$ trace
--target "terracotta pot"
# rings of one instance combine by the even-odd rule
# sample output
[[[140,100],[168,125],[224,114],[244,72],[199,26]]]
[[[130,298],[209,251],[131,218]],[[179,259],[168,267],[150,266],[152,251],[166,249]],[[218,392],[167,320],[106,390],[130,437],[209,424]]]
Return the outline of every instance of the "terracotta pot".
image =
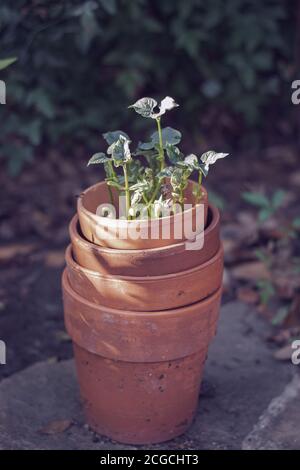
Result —
[[[182,308],[160,312],[130,312],[99,306],[85,300],[71,289],[66,273],[63,274],[63,287],[65,322],[67,330],[73,340],[78,377],[85,411],[88,423],[96,431],[120,442],[136,444],[145,444],[166,441],[183,433],[191,423],[196,409],[203,368],[209,344],[216,330],[221,294],[221,288],[214,294],[203,301]]]
[[[78,221],[78,217],[74,216],[70,224],[69,229],[72,244],[73,256],[80,266],[105,274],[131,276],[155,276],[179,272],[179,271],[189,269],[204,263],[214,256],[219,248],[220,244],[219,238],[220,224],[220,217],[218,209],[209,203],[208,210],[207,226],[204,232],[204,243],[203,248],[195,250],[187,250],[184,242],[169,246],[144,250],[123,250],[101,247],[90,242],[82,236]]]
[[[187,239],[191,239],[196,235],[202,232],[206,224],[208,203],[207,194],[206,190],[202,187],[203,195],[200,203],[185,211],[172,216],[159,218],[148,220],[124,220],[116,218],[103,217],[96,214],[98,206],[102,204],[106,205],[110,203],[110,199],[108,189],[106,182],[101,182],[90,187],[82,193],[78,199],[77,206],[77,210],[81,229],[86,239],[97,245],[118,249],[148,249],[176,244]],[[190,181],[185,193],[186,204],[194,204],[195,199],[192,192],[195,182]],[[117,192],[112,188],[113,195],[117,213],[118,214]],[[179,233],[175,233],[174,227],[177,227]]]
[[[84,298],[100,305],[127,310],[142,311],[140,310],[155,311],[181,307],[201,300],[207,297],[217,290],[222,283],[223,269],[223,249],[221,245],[215,256],[205,263],[192,269],[162,276],[132,277],[134,276],[112,276],[103,274],[83,268],[73,260],[71,245],[66,249],[66,259],[68,276],[72,289]]]

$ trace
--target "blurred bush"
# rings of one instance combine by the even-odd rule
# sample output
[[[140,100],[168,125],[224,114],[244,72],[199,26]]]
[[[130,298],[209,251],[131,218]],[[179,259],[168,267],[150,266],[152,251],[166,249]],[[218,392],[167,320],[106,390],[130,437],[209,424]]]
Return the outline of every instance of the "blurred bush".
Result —
[[[4,57],[13,55],[18,57],[18,62],[1,74],[7,82],[8,104],[0,109],[4,116],[1,126],[1,156],[7,157],[10,173],[17,173],[25,162],[32,158],[32,149],[43,141],[48,145],[58,141],[71,144],[80,139],[91,142],[97,132],[119,127],[128,114],[126,107],[136,99],[146,94],[162,97],[169,94],[184,106],[184,115],[192,117],[185,124],[195,129],[212,107],[237,117],[249,127],[260,127],[264,121],[264,110],[275,98],[282,107],[290,97],[281,98],[282,90],[286,85],[286,69],[291,59],[293,39],[292,14],[282,0],[263,1],[257,0],[157,0],[67,0],[63,1],[15,0],[1,0],[0,12],[1,24],[1,53]]]

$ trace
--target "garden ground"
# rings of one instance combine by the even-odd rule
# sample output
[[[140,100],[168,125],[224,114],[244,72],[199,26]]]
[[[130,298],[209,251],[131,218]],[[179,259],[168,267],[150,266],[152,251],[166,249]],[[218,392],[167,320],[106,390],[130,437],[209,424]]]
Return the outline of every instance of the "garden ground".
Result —
[[[208,186],[217,191],[223,205],[222,221],[226,260],[224,305],[221,325],[207,364],[201,403],[195,424],[185,436],[168,444],[168,448],[234,448],[251,446],[248,436],[259,446],[272,445],[260,440],[266,437],[257,422],[261,414],[268,427],[273,422],[269,440],[279,446],[300,446],[292,437],[286,443],[281,438],[284,432],[291,436],[297,427],[294,398],[284,404],[286,420],[282,424],[280,413],[273,417],[266,411],[272,399],[283,393],[296,397],[298,392],[284,392],[290,381],[294,380],[289,387],[299,388],[293,377],[299,370],[289,362],[290,354],[289,343],[291,338],[300,336],[300,306],[297,279],[284,276],[286,283],[282,286],[282,280],[274,279],[276,292],[266,307],[261,302],[262,292],[257,289],[257,279],[271,280],[267,265],[257,258],[255,251],[266,248],[280,237],[275,229],[287,218],[291,221],[299,209],[300,176],[297,149],[286,145],[278,145],[256,154],[233,155],[231,164],[216,166],[215,171],[208,179]],[[0,446],[18,446],[54,448],[62,443],[71,449],[76,441],[82,448],[94,445],[104,449],[114,445],[92,435],[81,423],[73,374],[71,341],[64,330],[61,297],[60,278],[64,263],[64,249],[68,242],[67,224],[75,210],[76,196],[87,186],[101,178],[94,169],[86,169],[84,161],[89,157],[79,148],[73,158],[63,158],[57,150],[52,152],[44,159],[42,154],[17,180],[9,179],[2,171],[0,179],[2,193],[0,239],[0,273],[1,277],[0,298],[0,336],[7,344],[7,365],[0,367],[0,401],[10,400],[0,411],[5,414],[1,422],[7,424],[5,432],[1,430]],[[274,220],[262,229],[257,222],[256,212],[241,199],[241,191],[263,188],[270,195],[279,186],[286,191],[285,203]],[[296,238],[289,240],[283,251],[288,253],[285,259],[280,250],[281,272],[300,256],[298,231]],[[56,436],[55,427],[52,437],[38,430],[65,419],[67,428]],[[14,416],[4,417],[13,404],[17,404]],[[284,316],[279,314],[283,304],[288,307]],[[33,419],[27,419],[34,410]],[[58,432],[64,427],[58,423]]]

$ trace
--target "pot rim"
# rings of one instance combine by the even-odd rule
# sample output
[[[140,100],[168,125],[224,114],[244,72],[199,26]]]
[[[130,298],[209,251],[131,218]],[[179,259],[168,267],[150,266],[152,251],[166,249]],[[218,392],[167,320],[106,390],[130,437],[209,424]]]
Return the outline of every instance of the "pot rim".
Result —
[[[145,226],[146,228],[149,224],[149,222],[154,223],[159,223],[167,221],[171,221],[180,218],[184,214],[190,215],[198,208],[202,205],[202,203],[194,204],[191,208],[180,213],[174,215],[157,218],[146,219],[136,220],[116,219],[112,219],[105,217],[100,216],[86,209],[83,203],[83,199],[86,193],[93,190],[99,186],[105,185],[108,187],[105,181],[100,181],[82,191],[78,198],[77,203],[77,209],[78,213],[82,213],[87,217],[102,225],[109,227],[118,227],[123,228],[129,225]],[[206,188],[201,184],[201,188],[204,193],[204,197],[207,202],[208,199],[208,194]],[[194,185],[197,183],[191,179],[187,180]]]
[[[80,225],[79,218],[76,213],[71,220],[69,224],[69,232],[72,242],[75,241],[79,244],[87,248],[88,250],[103,253],[110,255],[124,256],[141,254],[141,252],[146,253],[150,255],[158,253],[164,254],[169,251],[175,251],[179,250],[185,246],[186,241],[180,242],[176,244],[159,247],[143,249],[126,249],[110,248],[99,245],[96,245],[83,237],[79,232],[78,225]],[[220,213],[217,207],[210,203],[208,205],[208,210],[212,215],[211,220],[208,226],[204,230],[204,238],[209,236],[220,222]]]
[[[174,273],[167,274],[155,276],[133,276],[115,275],[105,274],[80,266],[74,259],[72,251],[72,246],[73,245],[69,244],[65,252],[65,260],[69,270],[71,269],[80,273],[87,273],[89,277],[92,277],[117,282],[124,282],[145,283],[159,281],[171,280],[175,278],[183,278],[191,275],[196,272],[204,270],[210,265],[215,263],[217,260],[223,256],[223,247],[220,241],[220,245],[215,255],[206,262],[192,268]]]
[[[113,315],[117,315],[125,317],[153,319],[153,316],[166,317],[175,317],[181,314],[185,315],[191,313],[195,310],[198,310],[200,305],[205,308],[210,304],[214,304],[214,302],[222,296],[223,286],[222,284],[213,294],[200,301],[184,306],[167,310],[153,311],[134,311],[117,309],[96,304],[84,298],[75,292],[72,288],[69,281],[66,268],[65,268],[62,275],[63,290],[78,303],[84,304],[93,309],[100,310]]]

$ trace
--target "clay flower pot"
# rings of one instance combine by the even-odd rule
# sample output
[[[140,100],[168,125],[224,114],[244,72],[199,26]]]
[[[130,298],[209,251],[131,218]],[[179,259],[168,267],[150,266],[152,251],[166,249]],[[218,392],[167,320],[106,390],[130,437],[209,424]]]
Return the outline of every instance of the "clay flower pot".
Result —
[[[90,187],[82,193],[78,199],[77,205],[77,209],[81,230],[86,239],[95,244],[98,245],[116,249],[126,249],[130,250],[155,248],[175,244],[185,240],[190,239],[202,232],[205,226],[207,218],[208,199],[206,190],[202,188],[203,195],[200,203],[185,211],[171,216],[148,220],[124,220],[116,218],[103,217],[97,214],[97,209],[100,204],[110,204],[108,188],[106,182],[100,182]],[[185,193],[186,204],[194,204],[194,197],[192,193],[193,188],[196,183],[190,181]],[[116,192],[112,190],[118,211],[117,196]],[[174,232],[178,229],[177,233]]]
[[[108,307],[139,311],[156,311],[176,308],[202,300],[218,290],[222,283],[223,267],[223,249],[221,245],[216,255],[204,263],[191,269],[161,276],[150,276],[142,277],[106,275],[83,268],[73,260],[71,245],[66,249],[66,259],[68,278],[72,289],[82,297],[96,304]]]
[[[221,294],[221,289],[203,301],[182,308],[154,313],[148,312],[136,312],[112,309],[89,302],[72,290],[65,271],[63,278],[63,287],[65,322],[67,330],[73,340],[78,377],[85,411],[88,423],[94,430],[111,438],[124,443],[143,444],[166,441],[183,433],[191,423],[196,409],[203,368],[209,344],[216,330]]]
[[[131,276],[155,276],[173,273],[189,269],[204,263],[214,256],[219,248],[220,244],[219,236],[220,226],[220,215],[218,209],[209,203],[208,210],[207,226],[204,232],[204,244],[201,249],[193,250],[187,250],[184,242],[179,243],[163,247],[144,250],[124,250],[101,247],[90,242],[84,238],[81,232],[77,216],[74,216],[69,226],[69,231],[71,239],[74,258],[80,266],[103,274]]]

